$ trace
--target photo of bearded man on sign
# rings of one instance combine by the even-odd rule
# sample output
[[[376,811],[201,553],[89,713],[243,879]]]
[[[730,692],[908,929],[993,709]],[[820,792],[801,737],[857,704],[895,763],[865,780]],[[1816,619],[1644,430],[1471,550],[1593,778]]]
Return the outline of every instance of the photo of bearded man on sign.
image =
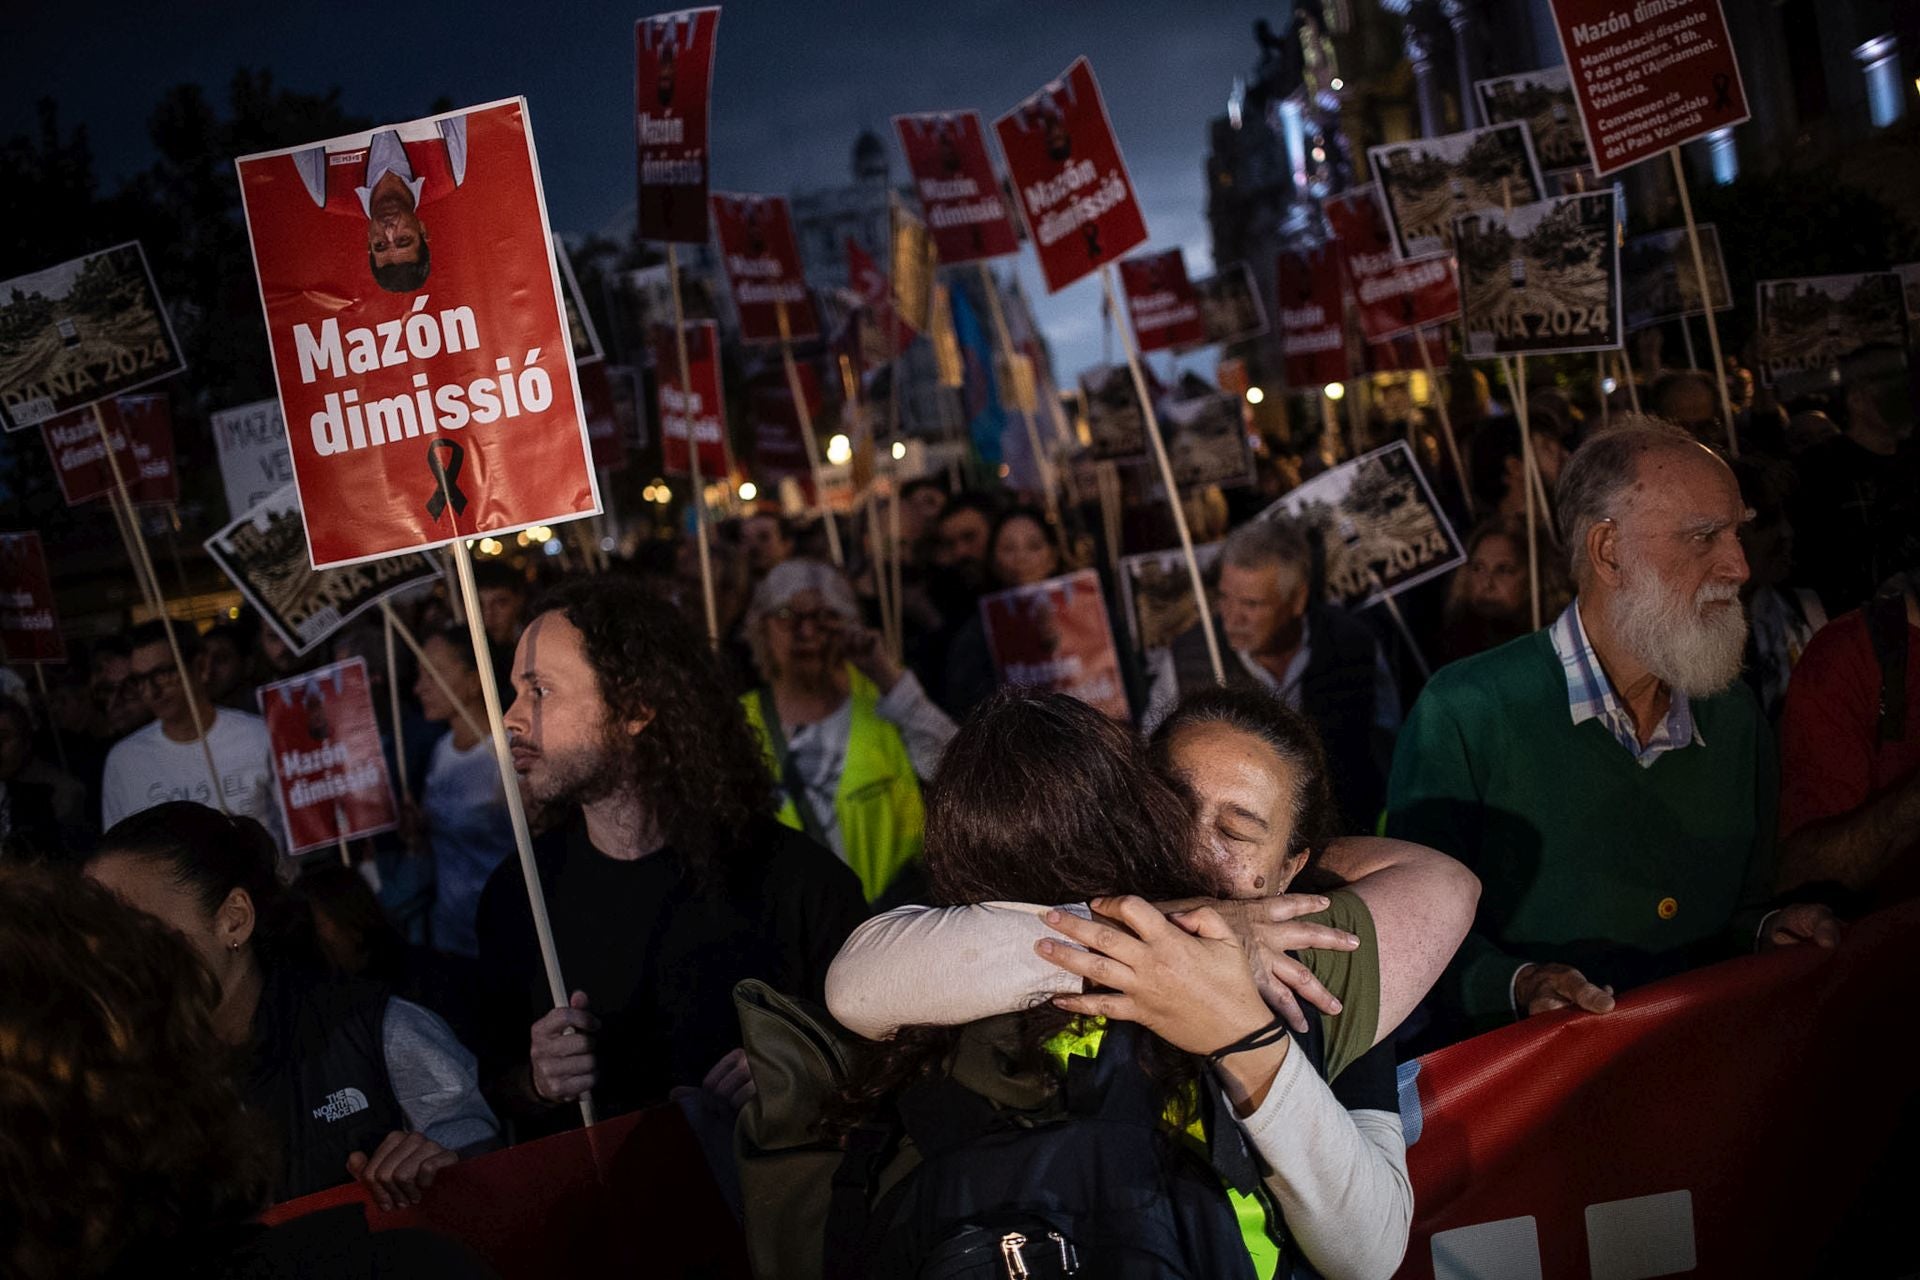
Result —
[[[387,293],[411,293],[425,286],[431,269],[429,234],[419,209],[465,182],[467,161],[467,129],[464,115],[375,132],[365,145],[338,151],[317,147],[293,154],[294,162],[315,205],[333,212],[366,217],[368,266],[376,284]]]

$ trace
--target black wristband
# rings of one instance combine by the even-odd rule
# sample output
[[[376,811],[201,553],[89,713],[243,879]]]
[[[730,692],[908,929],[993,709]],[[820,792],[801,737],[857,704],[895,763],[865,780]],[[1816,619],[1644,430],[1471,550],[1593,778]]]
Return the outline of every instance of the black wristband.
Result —
[[[1246,1036],[1204,1056],[1209,1063],[1216,1065],[1224,1058],[1235,1054],[1264,1048],[1278,1042],[1290,1033],[1282,1018],[1276,1015],[1271,1022]]]

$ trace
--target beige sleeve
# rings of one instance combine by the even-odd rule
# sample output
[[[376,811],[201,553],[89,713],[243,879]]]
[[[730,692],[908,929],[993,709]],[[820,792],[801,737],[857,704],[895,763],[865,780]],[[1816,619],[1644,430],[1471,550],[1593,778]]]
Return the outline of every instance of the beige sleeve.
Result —
[[[1027,1008],[1051,996],[1082,991],[1082,979],[1042,959],[1033,947],[1042,937],[1076,946],[1046,926],[1041,905],[999,902],[946,908],[905,906],[865,921],[847,940],[829,970],[825,983],[829,1012],[847,1029],[868,1039],[888,1039],[903,1025],[956,1025]],[[1084,917],[1090,915],[1084,903],[1062,907]]]

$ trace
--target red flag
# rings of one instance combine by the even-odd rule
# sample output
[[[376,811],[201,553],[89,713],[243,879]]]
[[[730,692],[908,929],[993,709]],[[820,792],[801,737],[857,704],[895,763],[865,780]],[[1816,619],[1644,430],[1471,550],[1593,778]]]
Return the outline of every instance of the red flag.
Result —
[[[552,523],[600,510],[526,103],[513,99],[236,161],[312,562],[316,568],[349,564],[525,526]]]
[[[861,301],[864,312],[863,323],[878,341],[862,343],[865,349],[877,348],[885,354],[890,334],[892,338],[892,352],[882,358],[893,358],[905,352],[917,334],[895,307],[888,279],[871,257],[849,236],[845,241],[850,289]]]
[[[790,339],[818,338],[819,325],[793,234],[788,202],[783,197],[751,194],[715,193],[711,198],[716,232],[739,319],[742,339],[748,342],[774,342],[782,339],[778,311],[784,305]]]
[[[658,418],[661,424],[663,467],[671,474],[690,474],[687,446],[689,420],[699,443],[701,476],[710,479],[727,474],[727,458],[723,441],[725,419],[718,362],[719,341],[717,325],[711,320],[690,322],[685,328],[688,382],[683,386],[680,377],[679,346],[671,326],[653,326],[651,343],[655,364]]]
[[[1015,253],[1019,241],[987,151],[982,123],[977,111],[894,116],[894,123],[941,262],[949,265]]]
[[[657,15],[636,21],[635,121],[639,176],[638,226],[641,239],[704,244],[708,241],[707,205],[709,174],[709,95],[719,7],[707,7]]]
[[[995,124],[1030,237],[1036,248],[1049,291],[1057,291],[1147,240],[1145,223],[1088,60],[1082,56],[1062,75],[1000,117]]]
[[[1197,292],[1188,277],[1181,252],[1175,249],[1128,258],[1120,263],[1120,275],[1138,348],[1143,352],[1196,346],[1208,340]]]

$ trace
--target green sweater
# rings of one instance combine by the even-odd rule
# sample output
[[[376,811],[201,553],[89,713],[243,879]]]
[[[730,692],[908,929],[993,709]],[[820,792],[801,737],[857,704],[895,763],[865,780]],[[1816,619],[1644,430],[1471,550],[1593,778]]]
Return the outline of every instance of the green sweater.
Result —
[[[1572,724],[1565,677],[1546,629],[1444,668],[1427,685],[1400,735],[1390,777],[1386,833],[1452,854],[1478,873],[1483,885],[1476,923],[1435,990],[1443,1009],[1477,1031],[1514,1019],[1509,987],[1516,968],[1529,961],[1570,963],[1595,983],[1624,987],[1751,948],[1773,878],[1778,778],[1773,738],[1746,684],[1691,705],[1701,742],[1667,752],[1643,769],[1597,719]]]

